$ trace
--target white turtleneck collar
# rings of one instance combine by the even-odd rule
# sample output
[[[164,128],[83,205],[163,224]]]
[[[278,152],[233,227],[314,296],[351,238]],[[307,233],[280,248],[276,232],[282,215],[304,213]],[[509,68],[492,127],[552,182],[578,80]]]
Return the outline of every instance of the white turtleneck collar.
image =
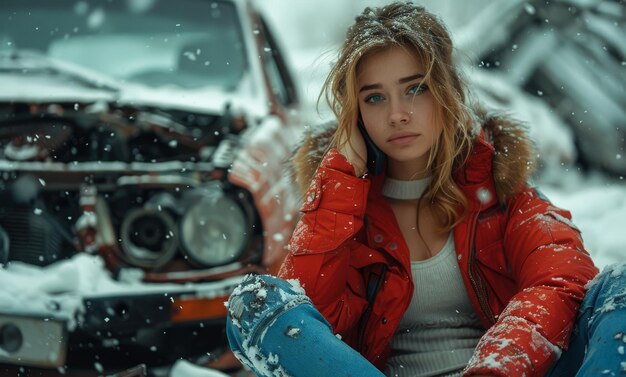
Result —
[[[382,195],[388,198],[402,200],[406,200],[419,199],[423,194],[430,183],[432,177],[429,176],[421,179],[408,181],[398,180],[392,178],[386,177],[382,189]]]

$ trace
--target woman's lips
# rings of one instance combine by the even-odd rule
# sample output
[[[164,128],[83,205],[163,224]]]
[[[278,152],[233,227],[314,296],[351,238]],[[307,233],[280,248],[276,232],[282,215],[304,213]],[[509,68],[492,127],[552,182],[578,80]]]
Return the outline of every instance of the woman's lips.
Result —
[[[416,139],[419,135],[420,134],[409,133],[407,134],[401,134],[395,135],[391,137],[387,140],[389,143],[397,145],[401,145],[410,143]]]

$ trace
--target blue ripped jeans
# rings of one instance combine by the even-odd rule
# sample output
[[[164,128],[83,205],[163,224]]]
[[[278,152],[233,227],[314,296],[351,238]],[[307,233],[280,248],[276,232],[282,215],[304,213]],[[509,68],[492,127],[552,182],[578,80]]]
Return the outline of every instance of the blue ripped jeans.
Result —
[[[238,359],[250,368],[259,376],[291,376],[298,377],[331,376],[380,377],[385,375],[358,353],[334,335],[331,326],[315,308],[298,284],[267,275],[251,276],[246,278],[231,296],[228,303],[227,334],[231,348]],[[594,280],[582,303],[568,350],[564,352],[547,375],[551,377],[586,376],[621,376],[626,374],[626,264],[609,266]]]

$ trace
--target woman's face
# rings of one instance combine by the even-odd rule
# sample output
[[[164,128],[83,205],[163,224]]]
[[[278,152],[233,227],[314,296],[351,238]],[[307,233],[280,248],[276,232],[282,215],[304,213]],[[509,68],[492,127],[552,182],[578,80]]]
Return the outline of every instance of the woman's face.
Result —
[[[364,125],[369,135],[376,145],[386,154],[388,159],[387,174],[395,179],[415,179],[427,175],[426,168],[430,150],[442,131],[433,121],[435,101],[423,78],[426,72],[420,61],[406,49],[395,46],[368,55],[361,61],[357,69],[357,87],[360,111]]]

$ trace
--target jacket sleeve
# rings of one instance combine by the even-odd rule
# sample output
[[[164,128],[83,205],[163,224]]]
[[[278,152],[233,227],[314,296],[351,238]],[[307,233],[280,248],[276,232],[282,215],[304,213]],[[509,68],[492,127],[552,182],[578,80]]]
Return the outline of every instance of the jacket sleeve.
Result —
[[[289,253],[280,270],[279,277],[286,279],[297,279],[322,315],[331,323],[334,333],[349,334],[357,324],[367,305],[362,278],[357,270],[350,267],[350,254],[356,250],[367,247],[355,240],[355,235],[362,228],[370,182],[366,179],[356,177],[352,166],[336,149],[331,149],[325,156],[315,174],[311,185],[304,198],[304,203],[301,209],[303,215],[296,227],[289,243]]]
[[[483,374],[502,376],[544,376],[559,356],[562,350],[567,348],[577,312],[586,291],[585,286],[598,272],[584,248],[579,231],[571,221],[570,213],[554,206],[532,189],[528,189],[510,202],[507,210],[509,219],[505,229],[504,248],[511,274],[517,283],[518,293],[513,296],[495,323],[481,339],[464,375]]]

